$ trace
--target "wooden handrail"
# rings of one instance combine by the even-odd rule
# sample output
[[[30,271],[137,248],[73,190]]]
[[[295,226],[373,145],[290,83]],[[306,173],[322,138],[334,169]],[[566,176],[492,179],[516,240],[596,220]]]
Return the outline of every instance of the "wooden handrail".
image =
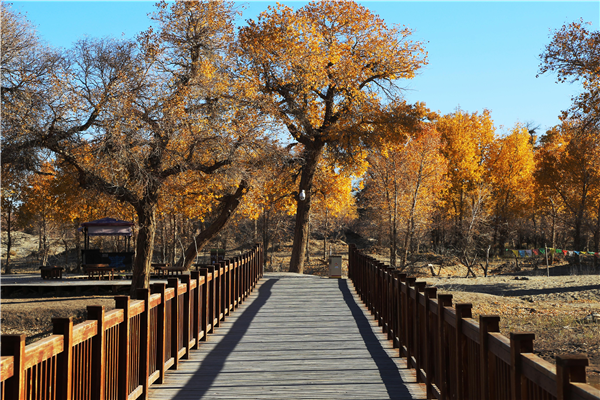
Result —
[[[179,359],[191,356],[190,349],[196,349],[230,312],[234,311],[251,292],[262,275],[262,248],[257,244],[254,249],[233,261],[226,261],[216,268],[207,268],[191,274],[169,279],[169,286],[154,283],[151,294],[147,289],[138,291],[136,300],[123,295],[115,297],[117,309],[107,312],[100,306],[88,306],[88,320],[74,326],[71,318],[55,319],[54,335],[25,346],[25,335],[2,335],[0,367],[0,399],[19,400],[44,396],[61,400],[73,398],[95,400],[118,398],[129,399],[147,399],[149,385],[163,383],[165,372],[170,368],[177,368]],[[172,326],[166,326],[169,320]]]
[[[510,339],[499,333],[499,316],[481,315],[478,322],[471,318],[471,304],[452,304],[452,296],[443,294],[437,295],[434,288],[426,288],[424,283],[400,273],[371,257],[361,254],[354,245],[349,245],[349,276],[357,293],[402,356],[406,358],[408,367],[415,368],[418,381],[426,384],[428,398],[443,399],[481,399],[514,400],[525,399],[528,393],[537,398],[564,400],[600,400],[599,391],[586,383],[585,371],[588,361],[585,356],[557,356],[556,367],[533,354],[533,333],[511,333]]]

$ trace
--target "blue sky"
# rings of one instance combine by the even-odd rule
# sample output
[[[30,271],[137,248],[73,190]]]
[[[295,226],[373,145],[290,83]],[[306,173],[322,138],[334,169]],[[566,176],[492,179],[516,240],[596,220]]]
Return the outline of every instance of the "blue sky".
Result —
[[[415,79],[400,83],[407,88],[405,95],[410,102],[423,101],[431,109],[444,114],[454,112],[459,106],[463,111],[474,112],[489,109],[497,127],[504,126],[498,132],[505,132],[518,123],[531,122],[545,129],[557,124],[560,111],[569,108],[571,96],[579,92],[577,84],[556,84],[554,75],[545,75],[536,79],[539,63],[539,55],[550,40],[551,32],[570,22],[583,19],[592,23],[592,29],[599,29],[600,13],[600,1],[579,2],[571,1],[494,2],[472,1],[459,2],[447,1],[363,1],[362,4],[385,19],[390,24],[402,24],[414,30],[413,39],[426,42],[430,62]],[[146,15],[154,10],[154,1],[43,1],[13,1],[13,8],[25,14],[37,26],[39,35],[50,45],[67,48],[80,37],[122,36],[133,37],[151,24]],[[254,18],[274,2],[247,2],[240,25],[247,19]],[[301,7],[304,3],[279,1],[295,8]]]

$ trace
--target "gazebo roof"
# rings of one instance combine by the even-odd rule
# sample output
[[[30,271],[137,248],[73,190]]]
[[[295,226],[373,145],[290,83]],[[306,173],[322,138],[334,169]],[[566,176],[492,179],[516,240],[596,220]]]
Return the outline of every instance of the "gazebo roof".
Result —
[[[132,236],[132,227],[135,223],[128,221],[124,221],[111,218],[103,218],[98,220],[82,223],[80,229],[78,230],[83,231],[89,236]]]
[[[99,226],[133,226],[134,224],[133,222],[114,219],[112,218],[103,218],[98,220],[87,222],[81,224],[82,227]]]

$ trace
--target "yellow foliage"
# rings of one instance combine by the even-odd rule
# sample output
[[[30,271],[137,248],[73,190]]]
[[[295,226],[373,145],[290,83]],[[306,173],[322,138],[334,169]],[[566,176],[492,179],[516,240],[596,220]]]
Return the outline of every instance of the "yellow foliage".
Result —
[[[532,140],[527,128],[517,124],[508,135],[494,141],[490,154],[489,165],[490,181],[493,186],[494,197],[492,201],[496,204],[496,211],[504,217],[521,215],[526,211],[531,210],[532,202],[534,195],[534,181],[533,176],[535,169],[534,153]]]

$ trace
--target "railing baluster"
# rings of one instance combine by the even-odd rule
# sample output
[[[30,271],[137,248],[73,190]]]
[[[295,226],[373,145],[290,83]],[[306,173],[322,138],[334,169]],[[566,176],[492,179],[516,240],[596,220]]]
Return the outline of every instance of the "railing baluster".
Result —
[[[53,334],[63,335],[64,351],[58,356],[57,365],[58,371],[64,371],[57,383],[56,397],[59,399],[71,399],[71,395],[73,380],[72,372],[73,342],[73,321],[72,316],[68,318],[52,318],[53,328]]]
[[[166,329],[168,329],[166,325],[166,283],[155,283],[152,287],[152,293],[157,293],[161,295],[161,303],[158,305],[156,326],[157,338],[157,346],[156,350],[157,354],[156,358],[157,362],[157,368],[159,371],[159,377],[156,382],[160,384],[164,383],[166,356]]]
[[[191,316],[191,327],[193,334],[195,338],[195,342],[192,349],[199,349],[200,335],[202,331],[201,322],[201,306],[202,302],[201,298],[202,288],[200,284],[200,275],[199,271],[191,271],[191,279],[196,282],[196,288],[194,293],[190,301]]]
[[[481,388],[482,390],[480,395],[482,400],[491,400],[490,376],[494,373],[493,363],[490,362],[491,358],[489,354],[489,332],[499,332],[499,325],[500,317],[495,315],[480,315],[480,354],[481,362],[480,360],[481,372]]]
[[[141,316],[140,327],[140,342],[139,381],[143,387],[143,394],[142,399],[147,399],[148,397],[150,367],[149,363],[150,359],[150,332],[151,328],[150,323],[150,289],[138,289],[137,294],[137,298],[144,301],[144,311]]]
[[[129,395],[129,367],[130,347],[129,343],[130,327],[130,300],[129,296],[115,296],[115,305],[117,309],[122,309],[124,313],[124,321],[120,324],[119,335],[119,345],[118,350],[119,354],[118,361],[118,377],[119,381],[118,390],[120,399],[127,399]]]
[[[106,367],[105,340],[106,340],[104,323],[105,315],[105,311],[104,306],[87,306],[88,319],[97,321],[98,326],[96,335],[92,340],[92,400],[105,400],[106,396],[106,387],[105,383],[106,377]]]
[[[192,315],[191,310],[193,309],[190,302],[191,300],[190,294],[191,290],[191,275],[182,275],[181,280],[187,287],[187,291],[183,294],[184,298],[184,307],[181,311],[181,316],[183,319],[183,344],[186,350],[186,354],[182,357],[185,359],[189,359],[190,355],[190,343],[191,339],[190,334],[190,328],[192,324]]]

